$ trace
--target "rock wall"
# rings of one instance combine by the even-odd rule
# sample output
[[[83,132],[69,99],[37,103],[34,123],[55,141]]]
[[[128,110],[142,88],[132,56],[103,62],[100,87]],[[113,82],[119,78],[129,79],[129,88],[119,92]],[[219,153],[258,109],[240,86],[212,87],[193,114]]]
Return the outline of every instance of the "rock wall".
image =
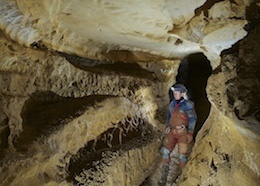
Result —
[[[182,1],[148,1],[141,2],[96,1],[86,4],[82,1],[30,1],[0,0],[0,6],[0,44],[0,115],[1,153],[0,184],[8,185],[145,185],[145,179],[150,175],[149,185],[156,185],[158,176],[151,178],[158,167],[160,139],[166,111],[169,102],[168,89],[175,81],[182,58],[193,53],[201,52],[208,58],[214,71],[207,83],[207,96],[212,106],[208,118],[196,137],[196,141],[188,163],[179,180],[179,185],[257,185],[259,181],[259,133],[260,129],[259,124],[259,47],[259,3],[246,1],[222,1],[218,2],[198,0],[183,5]],[[230,50],[222,52],[246,36],[246,29],[249,35]],[[248,19],[250,28],[245,28]]]
[[[259,134],[257,134],[246,127],[245,128],[246,122],[238,120],[236,117],[230,118],[225,115],[213,106],[211,112],[207,121],[196,137],[196,143],[194,147],[188,164],[183,173],[178,185],[250,185],[254,186],[258,185],[259,181]]]
[[[252,29],[247,37],[241,42],[232,51],[228,51],[223,55],[221,69],[209,78],[207,89],[208,97],[212,105],[210,113],[207,120],[198,134],[196,138],[196,143],[190,158],[190,162],[182,177],[179,185],[255,185],[259,185],[260,175],[259,168],[260,164],[259,151],[260,147],[259,107],[259,95],[260,90],[258,74],[260,74],[259,53],[255,51],[259,49],[259,24],[255,25],[250,25]]]
[[[57,182],[62,184],[70,172],[69,167],[72,160],[81,155],[80,150],[85,148],[88,143],[94,141],[92,148],[99,148],[92,154],[102,155],[99,151],[110,152],[114,148],[114,154],[102,157],[112,162],[107,168],[102,169],[102,174],[108,179],[104,184],[112,184],[118,182],[124,182],[129,185],[140,183],[149,175],[150,166],[158,155],[150,152],[157,152],[159,142],[156,128],[158,121],[154,120],[155,112],[160,104],[155,103],[166,99],[165,95],[155,90],[167,86],[160,82],[153,74],[147,71],[145,77],[137,71],[142,68],[136,68],[134,73],[125,73],[124,70],[111,72],[108,68],[98,68],[98,72],[87,69],[83,70],[74,66],[63,57],[56,53],[25,48],[1,36],[2,43],[1,64],[1,122],[2,134],[8,129],[7,135],[2,135],[1,145],[2,156],[1,179],[1,184],[22,185],[34,184],[39,185]],[[138,165],[142,173],[147,172],[140,177],[130,176],[125,178],[113,176],[110,171],[104,169],[113,169],[121,164],[116,161],[121,158],[129,163],[129,170],[136,170],[136,160],[140,159]],[[128,149],[119,151],[117,146],[121,146],[128,141],[132,141],[127,143]],[[85,167],[86,171],[81,170],[83,175],[89,170]],[[92,180],[94,185],[101,181]],[[137,143],[138,139],[145,142]],[[20,160],[14,164],[13,160]],[[172,71],[172,66],[167,70]],[[78,181],[83,180],[78,176]],[[139,139],[142,135],[144,139]],[[148,67],[152,68],[153,64]]]

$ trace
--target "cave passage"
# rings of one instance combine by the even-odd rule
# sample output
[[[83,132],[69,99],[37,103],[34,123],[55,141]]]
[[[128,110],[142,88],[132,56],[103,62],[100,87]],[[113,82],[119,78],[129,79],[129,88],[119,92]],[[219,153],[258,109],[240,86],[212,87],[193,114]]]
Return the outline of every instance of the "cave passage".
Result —
[[[211,105],[207,98],[206,89],[207,82],[208,78],[212,73],[212,68],[210,65],[210,63],[205,56],[201,53],[195,53],[197,54],[192,54],[184,58],[181,63],[178,70],[178,74],[176,77],[176,82],[184,84],[187,87],[188,91],[188,98],[195,103],[195,108],[197,115],[197,121],[195,129],[195,136],[197,133],[201,128],[203,124],[207,118],[209,114]]]
[[[89,106],[93,106],[97,102],[99,102],[107,98],[113,96],[100,95],[88,96],[80,98],[65,98],[58,95],[49,91],[44,92],[35,92],[25,104],[22,111],[21,115],[23,119],[23,131],[14,145],[18,151],[27,151],[30,144],[38,139],[43,136],[47,136],[66,124],[74,118],[82,114]]]

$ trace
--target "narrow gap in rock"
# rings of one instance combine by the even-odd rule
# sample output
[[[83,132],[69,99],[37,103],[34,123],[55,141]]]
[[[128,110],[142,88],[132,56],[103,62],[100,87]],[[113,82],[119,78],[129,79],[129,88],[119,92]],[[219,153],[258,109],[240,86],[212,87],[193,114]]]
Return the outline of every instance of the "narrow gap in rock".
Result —
[[[70,121],[74,118],[80,116],[88,106],[92,106],[96,103],[108,97],[109,96],[101,95],[89,96],[81,98],[65,98],[55,94],[52,92],[35,92],[25,104],[22,111],[21,115],[23,119],[23,131],[20,135],[16,143],[15,142],[15,147],[20,151],[26,151],[28,146],[39,137],[46,136],[56,131],[61,127]]]
[[[10,129],[8,125],[9,119],[7,118],[3,120],[0,124],[1,128],[0,129],[0,152],[4,152],[2,151],[8,147],[8,137],[10,134]],[[0,153],[0,161],[4,156],[4,154],[2,153]]]
[[[96,167],[110,166],[109,160],[105,154],[115,152],[119,150],[123,151],[128,150],[134,148],[138,148],[138,146],[146,144],[148,142],[147,137],[152,133],[153,127],[149,124],[139,118],[131,119],[133,118],[128,118],[123,122],[121,122],[114,124],[115,128],[111,128],[100,135],[94,140],[90,141],[74,155],[71,159],[70,164],[68,168],[68,173],[67,182],[73,182],[77,185],[77,180],[75,180],[75,176],[81,176],[85,174],[88,175],[88,171],[92,172],[101,171]],[[133,122],[139,125],[133,125]],[[91,179],[90,177],[87,179]]]
[[[195,136],[200,129],[207,118],[208,117],[211,105],[207,98],[206,89],[207,82],[208,78],[212,73],[212,69],[210,65],[210,63],[205,56],[201,53],[195,53],[197,54],[192,54],[184,58],[181,63],[178,70],[178,74],[176,77],[176,82],[184,84],[187,87],[188,91],[188,95],[189,99],[195,103],[195,108],[197,115],[197,122],[195,130]]]
[[[142,68],[136,63],[113,62],[102,61],[98,60],[94,60],[74,55],[71,55],[63,53],[57,53],[60,55],[64,57],[74,66],[82,70],[97,74],[107,74],[111,75],[112,72],[116,75],[123,75],[147,79],[156,79],[156,77],[154,73],[146,70]]]
[[[206,16],[208,16],[207,13],[208,10],[215,4],[219,2],[223,1],[225,0],[207,0],[203,5],[195,10],[195,15],[198,16],[202,11],[206,11]]]

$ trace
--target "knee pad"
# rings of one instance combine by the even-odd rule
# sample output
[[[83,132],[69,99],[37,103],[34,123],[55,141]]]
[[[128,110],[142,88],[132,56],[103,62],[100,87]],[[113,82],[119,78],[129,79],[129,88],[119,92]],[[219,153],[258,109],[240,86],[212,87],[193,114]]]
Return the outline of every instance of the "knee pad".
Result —
[[[187,162],[187,155],[181,154],[180,152],[179,157],[180,162]]]
[[[170,158],[170,150],[166,149],[168,148],[162,147],[160,151],[162,155],[163,158],[166,159]]]

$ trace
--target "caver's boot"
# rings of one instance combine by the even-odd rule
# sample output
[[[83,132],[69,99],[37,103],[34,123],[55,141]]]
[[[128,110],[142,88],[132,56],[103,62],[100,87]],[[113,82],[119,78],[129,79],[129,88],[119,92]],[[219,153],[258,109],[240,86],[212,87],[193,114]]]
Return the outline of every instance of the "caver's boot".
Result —
[[[169,165],[163,165],[162,168],[162,174],[160,180],[158,181],[158,185],[161,186],[165,186],[167,181],[167,177],[169,172]]]
[[[173,183],[177,183],[179,178],[180,178],[180,176],[182,172],[182,170],[178,167],[176,167],[170,174],[168,180],[167,178],[167,183],[168,185],[172,185]]]

